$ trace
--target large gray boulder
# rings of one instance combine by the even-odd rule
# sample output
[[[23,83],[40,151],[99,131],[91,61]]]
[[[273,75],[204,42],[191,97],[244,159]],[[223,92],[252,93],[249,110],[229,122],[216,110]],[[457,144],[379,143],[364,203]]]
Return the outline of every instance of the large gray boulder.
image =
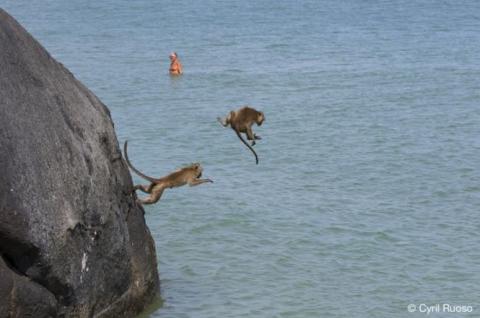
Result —
[[[144,219],[143,210],[132,197],[132,181],[127,167],[122,158],[109,112],[105,105],[64,67],[52,58],[47,51],[8,14],[0,8],[0,317],[133,317],[157,296],[159,284],[154,243]]]

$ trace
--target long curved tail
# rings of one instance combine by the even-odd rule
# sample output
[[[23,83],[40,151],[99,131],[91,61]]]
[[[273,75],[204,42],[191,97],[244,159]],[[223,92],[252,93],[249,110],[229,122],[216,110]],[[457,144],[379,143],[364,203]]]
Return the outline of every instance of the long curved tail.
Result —
[[[127,164],[136,174],[145,179],[151,182],[158,182],[158,179],[153,178],[146,175],[141,172],[132,165],[129,160],[127,150],[127,145],[128,141],[126,140],[124,144],[124,154]]]
[[[239,139],[251,150],[255,157],[256,163],[257,165],[259,162],[259,160],[257,155],[255,151],[244,139],[238,131],[234,129]]]

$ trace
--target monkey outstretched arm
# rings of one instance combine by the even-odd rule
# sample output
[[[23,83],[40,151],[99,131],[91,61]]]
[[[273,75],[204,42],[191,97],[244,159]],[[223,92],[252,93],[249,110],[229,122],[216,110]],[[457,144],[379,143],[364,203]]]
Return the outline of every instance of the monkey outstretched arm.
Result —
[[[200,185],[200,184],[208,182],[213,183],[213,181],[209,179],[196,179],[194,180],[193,180],[189,182],[189,186],[193,186]]]

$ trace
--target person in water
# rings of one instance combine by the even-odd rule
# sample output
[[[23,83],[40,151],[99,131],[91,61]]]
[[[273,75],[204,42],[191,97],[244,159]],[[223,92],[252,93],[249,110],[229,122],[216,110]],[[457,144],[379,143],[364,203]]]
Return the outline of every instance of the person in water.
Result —
[[[170,57],[171,62],[169,70],[170,75],[178,75],[182,74],[183,70],[182,71],[182,66],[178,58],[178,56],[176,52],[172,52],[169,57]]]

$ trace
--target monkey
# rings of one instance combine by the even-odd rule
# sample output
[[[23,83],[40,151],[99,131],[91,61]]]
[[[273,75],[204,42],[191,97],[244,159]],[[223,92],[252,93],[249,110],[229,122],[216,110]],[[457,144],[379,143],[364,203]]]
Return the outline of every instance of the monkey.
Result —
[[[133,192],[139,190],[150,195],[143,199],[138,199],[137,202],[143,204],[153,204],[159,201],[165,189],[179,187],[188,184],[191,186],[195,186],[207,182],[213,183],[213,181],[209,179],[200,179],[202,175],[203,169],[199,163],[194,163],[188,166],[182,168],[161,178],[154,178],[146,175],[141,172],[132,165],[129,160],[127,150],[127,145],[128,141],[125,141],[124,146],[124,154],[127,165],[137,174],[141,177],[151,182],[149,185],[134,185]]]
[[[236,133],[238,137],[253,153],[255,157],[256,163],[257,165],[259,161],[256,153],[252,147],[256,144],[255,140],[260,140],[261,137],[253,133],[252,128],[253,123],[255,123],[259,126],[261,126],[265,119],[264,113],[247,106],[245,106],[235,111],[231,111],[224,119],[217,117],[217,119],[223,127],[227,127],[229,125]],[[241,134],[241,133],[245,133],[247,135],[247,139],[251,141],[251,146],[245,141]]]

